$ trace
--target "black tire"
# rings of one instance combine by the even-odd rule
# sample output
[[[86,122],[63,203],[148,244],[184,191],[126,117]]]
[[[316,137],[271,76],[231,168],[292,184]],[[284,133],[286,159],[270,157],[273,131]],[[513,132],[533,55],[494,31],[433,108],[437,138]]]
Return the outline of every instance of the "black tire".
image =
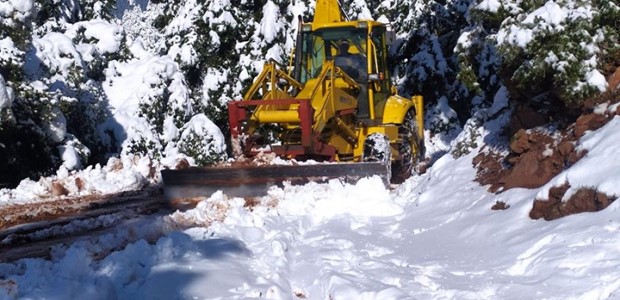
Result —
[[[413,110],[409,110],[406,114],[401,125],[399,127],[399,138],[400,142],[398,147],[399,151],[399,159],[392,162],[392,183],[401,183],[410,177],[415,171],[417,174],[417,165],[424,159],[424,145],[418,133],[418,128],[415,114]]]
[[[364,148],[362,157],[362,161],[367,162],[380,162],[385,165],[387,170],[384,178],[384,182],[387,186],[391,181],[391,148],[389,140],[384,134],[378,133],[373,133],[366,137],[364,144]]]

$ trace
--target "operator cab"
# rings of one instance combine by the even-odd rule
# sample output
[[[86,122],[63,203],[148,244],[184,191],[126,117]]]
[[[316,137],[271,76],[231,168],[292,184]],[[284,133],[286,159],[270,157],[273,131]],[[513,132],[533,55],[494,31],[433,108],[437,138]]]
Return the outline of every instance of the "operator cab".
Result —
[[[304,24],[301,37],[301,41],[297,40],[297,50],[295,60],[295,69],[294,76],[300,83],[304,84],[310,79],[316,78],[320,75],[323,64],[326,60],[333,60],[334,64],[359,84],[360,90],[358,96],[358,108],[357,117],[363,119],[372,119],[382,117],[384,105],[389,95],[389,82],[386,61],[386,45],[385,38],[386,28],[384,24],[370,21],[336,23],[313,30],[310,24]],[[371,113],[370,105],[374,106]]]

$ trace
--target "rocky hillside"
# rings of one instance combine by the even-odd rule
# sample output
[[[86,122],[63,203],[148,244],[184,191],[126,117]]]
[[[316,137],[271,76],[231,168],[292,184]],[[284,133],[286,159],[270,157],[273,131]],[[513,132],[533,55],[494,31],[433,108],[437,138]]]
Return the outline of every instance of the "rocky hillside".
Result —
[[[617,199],[617,195],[604,193],[598,190],[595,184],[583,184],[581,176],[597,178],[598,174],[583,174],[572,181],[563,173],[570,172],[575,163],[582,162],[588,153],[584,146],[585,133],[593,132],[603,127],[620,114],[620,90],[616,89],[588,99],[581,107],[581,114],[573,121],[550,122],[545,120],[545,116],[530,109],[517,110],[513,113],[507,130],[515,132],[509,142],[483,148],[473,160],[473,164],[478,168],[477,180],[480,184],[488,186],[489,191],[499,194],[513,188],[537,189],[546,185],[550,186],[549,190],[536,198],[530,214],[530,218],[551,220],[575,213],[600,211]],[[556,119],[567,119],[567,116],[557,115]],[[610,82],[614,83],[612,75]],[[616,73],[620,74],[620,67]]]

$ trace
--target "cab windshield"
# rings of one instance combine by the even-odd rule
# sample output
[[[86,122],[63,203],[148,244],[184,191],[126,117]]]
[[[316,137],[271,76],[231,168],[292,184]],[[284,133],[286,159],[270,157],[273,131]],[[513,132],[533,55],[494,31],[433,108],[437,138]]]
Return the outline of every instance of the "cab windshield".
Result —
[[[348,54],[358,56],[361,61],[366,61],[367,29],[350,27],[352,28],[336,28],[322,29],[312,32],[304,33],[303,37],[300,67],[301,67],[300,77],[299,79],[301,83],[305,83],[309,79],[315,78],[320,74],[322,66],[325,60],[332,60],[337,56],[342,54],[343,45],[348,46]],[[368,72],[363,68],[364,73]],[[365,68],[365,62],[363,67]]]

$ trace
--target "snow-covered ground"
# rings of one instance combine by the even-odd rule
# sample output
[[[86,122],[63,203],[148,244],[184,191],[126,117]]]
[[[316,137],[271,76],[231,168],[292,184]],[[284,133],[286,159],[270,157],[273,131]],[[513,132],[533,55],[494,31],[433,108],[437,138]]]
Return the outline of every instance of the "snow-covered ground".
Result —
[[[620,196],[619,160],[609,159],[619,156],[620,116],[604,127],[584,136],[577,147],[589,150],[588,155],[539,189],[513,189],[495,196],[476,182],[472,159],[487,137],[498,130],[490,121],[469,131],[475,122],[467,122],[459,137],[431,138],[427,129],[427,149],[436,160],[427,172],[387,191],[378,177],[365,179],[354,185],[335,182],[272,189],[269,196],[253,199],[230,198],[218,192],[188,211],[126,222],[115,232],[54,249],[51,259],[26,259],[0,266],[0,299],[243,299],[247,298],[368,299],[620,299],[620,222],[617,217],[618,200],[603,211],[570,216],[550,222],[528,218],[533,199],[546,199],[550,187],[571,183],[565,199],[581,187],[594,188],[609,195]],[[161,162],[125,152],[103,165],[85,166],[64,117],[58,117],[45,127],[56,142],[66,141],[59,148],[64,165],[52,176],[35,181],[25,180],[15,189],[0,189],[0,206],[46,199],[58,184],[64,186],[61,195],[78,196],[138,189],[158,183],[161,165],[174,166],[178,159],[188,157],[179,150],[196,137],[204,142],[202,149],[224,154],[224,139],[218,128],[203,114],[191,109],[193,101],[178,62],[189,63],[196,58],[190,44],[174,44],[166,52],[159,48],[166,38],[190,28],[197,12],[195,3],[189,0],[167,28],[167,37],[150,26],[154,18],[162,13],[163,5],[143,0],[117,1],[116,20],[106,21],[99,19],[63,25],[64,34],[40,29],[24,64],[14,42],[9,38],[0,39],[0,58],[16,62],[32,80],[34,90],[57,90],[56,82],[68,82],[73,67],[84,67],[110,53],[123,52],[127,57],[105,63],[103,84],[90,87],[106,100],[107,115],[97,128],[103,142],[126,150],[133,144],[153,144]],[[564,22],[575,19],[592,20],[593,14],[570,10],[551,0],[542,7],[524,15],[517,24],[505,23],[495,37],[498,42],[525,48],[539,32],[563,30]],[[261,21],[251,22],[257,30],[251,36],[251,54],[240,54],[241,80],[260,67],[254,56],[278,58],[284,49],[273,40],[286,30],[274,1],[267,1]],[[4,25],[21,20],[32,12],[34,1],[0,1],[0,14]],[[603,90],[606,84],[594,64],[598,49],[590,43],[582,43],[592,58],[582,63],[588,70],[585,83]],[[203,86],[203,102],[207,102],[209,93],[225,83],[227,70],[208,69]],[[456,116],[444,96],[428,114],[446,124],[455,124]],[[228,1],[215,1],[206,15],[212,22],[231,23]],[[484,122],[507,106],[507,97],[500,92],[494,107],[478,110],[472,121]],[[166,95],[170,110],[161,117],[149,119],[138,111],[162,99]],[[0,75],[0,111],[12,108],[16,93]],[[474,139],[480,147],[457,159],[450,152],[456,142]],[[476,5],[481,10],[495,12],[501,7],[499,1],[485,0]],[[556,69],[564,69],[565,62],[551,51],[545,60]],[[291,16],[301,15],[306,8],[301,0],[290,7]],[[464,49],[471,47],[472,41],[465,32],[459,40]],[[369,14],[363,1],[353,1],[362,16]],[[506,210],[490,210],[498,200],[511,206]],[[219,47],[220,36],[212,29],[213,47]],[[613,113],[617,108],[601,106],[598,113]],[[186,118],[190,121],[177,126],[174,118]],[[232,90],[239,94],[242,85],[238,81]],[[290,49],[293,41],[288,37],[283,48]],[[159,132],[153,122],[162,119]],[[444,69],[444,58],[437,65]],[[226,3],[227,10],[216,8]],[[248,41],[236,45],[241,49]]]
[[[0,189],[0,206],[27,203],[48,200],[53,200],[52,196],[63,197],[76,197],[90,195],[101,195],[133,190],[138,190],[157,183],[160,177],[155,165],[149,158],[130,155],[126,155],[121,158],[111,158],[106,165],[102,166],[98,164],[94,166],[89,166],[82,170],[76,171],[70,171],[62,165],[54,176],[40,178],[36,181],[25,179],[14,189]],[[63,191],[56,191],[61,186]]]
[[[4,298],[89,299],[235,299],[258,298],[285,299],[304,298],[313,299],[611,299],[619,297],[620,279],[620,221],[616,216],[619,204],[615,202],[603,211],[570,216],[550,222],[531,220],[528,216],[534,198],[547,189],[513,189],[498,195],[491,194],[474,181],[475,171],[471,163],[473,153],[457,159],[445,154],[423,176],[416,176],[389,191],[384,188],[379,178],[367,178],[352,186],[335,180],[327,184],[311,184],[272,189],[267,197],[245,200],[216,193],[191,210],[162,217],[132,230],[102,236],[98,241],[77,243],[53,256],[53,260],[27,259],[0,266],[0,293]],[[596,161],[615,151],[617,146],[602,141],[617,140],[619,116],[604,127],[585,135],[581,146],[590,150],[583,162]],[[558,178],[571,178],[571,185],[578,186],[579,174],[606,174],[599,183],[584,182],[591,186],[600,184],[608,192],[619,194],[618,187],[609,189],[608,181],[617,169],[617,162],[609,161],[603,170],[599,164],[576,165]],[[150,236],[155,231],[164,233],[153,244],[141,239],[102,258],[95,253],[127,236]],[[505,210],[490,210],[495,201],[502,201],[511,206]]]

